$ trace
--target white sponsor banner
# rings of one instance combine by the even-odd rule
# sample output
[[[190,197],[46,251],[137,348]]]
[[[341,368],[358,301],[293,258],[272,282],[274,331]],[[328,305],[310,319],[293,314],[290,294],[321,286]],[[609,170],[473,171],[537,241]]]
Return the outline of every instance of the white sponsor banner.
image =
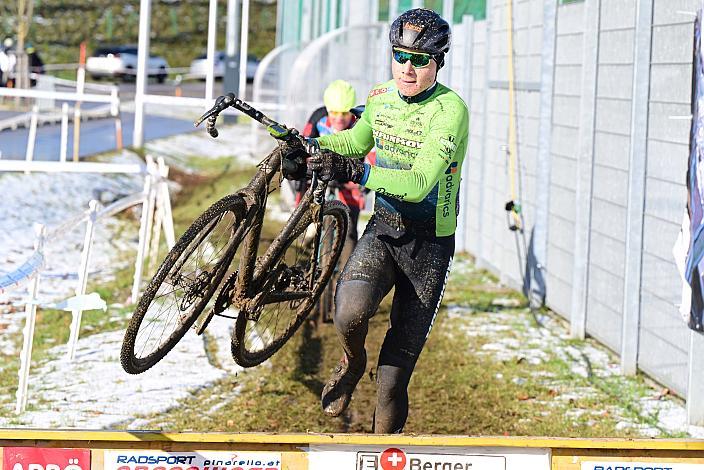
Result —
[[[525,449],[490,447],[437,447],[415,446],[360,446],[334,445],[310,445],[309,470],[379,470],[550,470],[550,449]]]
[[[104,470],[281,470],[281,454],[272,452],[207,451],[195,452],[171,452],[147,450],[121,450],[117,451],[107,450],[104,454]]]
[[[614,461],[616,462],[606,461],[583,461],[581,464],[581,470],[704,470],[704,464],[673,463],[663,462],[639,462],[635,461],[629,462]]]

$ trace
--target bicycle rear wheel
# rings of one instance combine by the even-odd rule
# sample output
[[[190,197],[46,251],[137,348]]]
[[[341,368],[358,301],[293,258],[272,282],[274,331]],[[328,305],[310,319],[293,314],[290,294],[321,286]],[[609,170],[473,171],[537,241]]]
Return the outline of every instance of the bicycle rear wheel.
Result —
[[[314,273],[310,272],[313,255],[312,239],[315,229],[311,211],[306,212],[293,234],[284,245],[275,265],[269,269],[269,278],[263,283],[272,287],[264,295],[263,305],[255,312],[241,311],[238,315],[232,337],[231,351],[235,362],[244,367],[251,367],[260,364],[280,349],[293,334],[312,310],[316,302],[332,275],[344,244],[349,222],[347,208],[340,201],[331,201],[324,204],[321,245],[318,257],[318,266]],[[327,238],[331,243],[324,243]]]
[[[188,228],[169,253],[144,291],[133,314],[124,337],[121,353],[121,364],[126,373],[137,374],[146,371],[163,358],[178,342],[193,324],[210,300],[226,272],[247,229],[242,223],[245,216],[245,201],[238,195],[229,195],[213,204]]]

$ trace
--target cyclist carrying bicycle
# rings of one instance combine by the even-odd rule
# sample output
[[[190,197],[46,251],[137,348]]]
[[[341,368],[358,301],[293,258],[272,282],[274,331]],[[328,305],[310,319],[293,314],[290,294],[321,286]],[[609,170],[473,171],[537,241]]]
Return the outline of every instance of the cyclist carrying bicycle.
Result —
[[[309,144],[323,149],[309,160],[309,166],[324,179],[341,179],[355,182],[377,192],[374,214],[345,267],[337,287],[334,323],[344,351],[343,358],[322,391],[322,408],[329,416],[339,416],[349,405],[353,391],[366,369],[365,341],[369,319],[375,314],[382,299],[395,287],[389,327],[381,349],[377,369],[378,394],[373,426],[374,433],[402,433],[408,414],[408,383],[440,306],[453,255],[461,169],[468,141],[469,114],[466,105],[456,93],[435,80],[450,46],[450,25],[436,13],[427,9],[413,9],[404,13],[393,22],[390,31],[393,79],[374,87],[369,93],[364,114],[352,129],[315,139]],[[375,146],[377,151],[376,166],[358,161]]]

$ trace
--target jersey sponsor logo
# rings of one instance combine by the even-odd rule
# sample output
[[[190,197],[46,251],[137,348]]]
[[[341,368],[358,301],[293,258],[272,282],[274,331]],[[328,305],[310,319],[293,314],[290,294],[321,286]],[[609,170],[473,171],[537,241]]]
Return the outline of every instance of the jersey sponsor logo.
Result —
[[[452,197],[452,192],[454,185],[454,175],[457,170],[457,162],[453,162],[453,164],[449,166],[445,173],[446,175],[444,181],[443,191],[442,204],[442,217],[445,218],[450,216],[450,205]]]
[[[406,29],[418,32],[418,33],[422,32],[422,26],[410,23],[411,22],[406,22],[404,25],[404,29]]]
[[[393,90],[393,87],[382,87],[384,88],[380,88],[371,90],[368,96],[370,98],[375,97],[375,96],[387,93]]]
[[[377,118],[377,119],[374,120],[374,125],[378,127],[383,127],[389,129],[393,128],[393,125],[392,125],[387,121],[386,120]]]
[[[373,136],[377,139],[395,144],[402,145],[407,147],[419,149],[422,145],[422,142],[393,135],[374,129],[373,132]]]
[[[458,166],[458,162],[454,162],[450,164],[448,168],[445,172],[445,174],[455,174],[457,171]]]
[[[396,199],[403,200],[404,200],[407,195],[407,193],[399,194],[395,194],[386,190],[385,188],[381,187],[375,190],[379,194],[389,196]]]
[[[375,145],[377,149],[382,151],[387,154],[391,155],[400,156],[406,158],[411,158],[415,156],[416,152],[410,149],[396,146],[385,142],[379,139],[375,139]]]
[[[453,155],[457,149],[457,145],[455,141],[456,140],[454,136],[448,134],[447,138],[443,137],[439,139],[443,152],[449,156]]]

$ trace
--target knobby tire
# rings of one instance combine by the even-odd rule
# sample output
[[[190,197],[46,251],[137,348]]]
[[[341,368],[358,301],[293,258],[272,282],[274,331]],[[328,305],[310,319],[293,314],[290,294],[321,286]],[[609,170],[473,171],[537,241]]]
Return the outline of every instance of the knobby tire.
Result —
[[[130,374],[138,374],[146,371],[157,363],[179,342],[201,313],[220,284],[234,256],[242,237],[242,233],[235,238],[233,230],[224,249],[222,258],[213,263],[211,275],[202,293],[192,306],[184,311],[178,306],[179,310],[177,324],[172,333],[152,351],[142,357],[137,357],[135,347],[142,324],[152,302],[156,305],[155,298],[160,288],[169,275],[170,282],[176,276],[181,276],[181,270],[188,261],[190,256],[199,249],[204,253],[213,249],[211,245],[206,246],[205,242],[228,212],[232,212],[233,220],[232,227],[237,228],[244,221],[246,205],[241,196],[233,194],[223,198],[213,204],[193,222],[170,251],[143,293],[133,314],[124,337],[120,358],[123,369]],[[159,298],[177,291],[175,287],[173,291],[160,295]],[[199,268],[197,260],[195,268]]]

